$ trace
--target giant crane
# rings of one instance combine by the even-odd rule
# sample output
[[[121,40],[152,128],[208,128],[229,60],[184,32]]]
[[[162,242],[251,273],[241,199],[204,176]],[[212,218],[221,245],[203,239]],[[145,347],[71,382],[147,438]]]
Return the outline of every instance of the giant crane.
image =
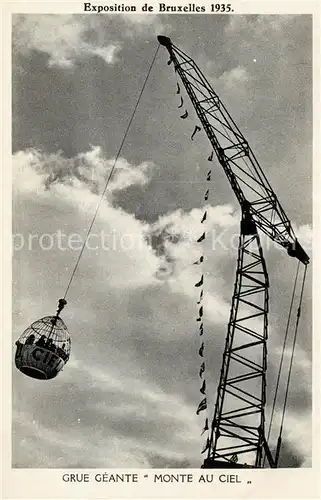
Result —
[[[279,436],[274,457],[266,439],[266,419],[265,415],[269,294],[269,279],[265,260],[262,250],[258,229],[287,251],[288,255],[298,260],[304,267],[304,283],[309,258],[296,237],[293,227],[247,141],[222,102],[194,61],[174,44],[168,37],[158,35],[158,41],[169,51],[170,61],[182,82],[211,145],[218,161],[222,167],[241,207],[241,218],[236,277],[214,412],[207,449],[207,455],[202,467],[211,468],[264,467],[266,461],[270,467],[274,468],[278,466],[281,443],[281,431]],[[300,316],[299,305],[296,327]],[[300,301],[302,302],[303,284]],[[239,462],[240,455],[244,459]]]

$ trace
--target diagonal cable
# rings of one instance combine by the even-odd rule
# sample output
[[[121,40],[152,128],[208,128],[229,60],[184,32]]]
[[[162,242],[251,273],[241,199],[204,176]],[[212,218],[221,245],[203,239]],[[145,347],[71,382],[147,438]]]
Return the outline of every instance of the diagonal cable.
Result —
[[[120,155],[121,151],[126,139],[140,101],[156,58],[159,48],[159,44],[158,46],[148,70],[147,74],[140,93],[133,111],[119,148],[112,167],[107,180],[106,184],[97,206],[92,220],[87,232],[86,236],[75,265],[68,284],[64,296],[65,300],[68,292],[82,256],[87,242],[98,213],[110,181],[114,172],[116,164]]]
[[[287,322],[285,334],[283,344],[281,357],[280,361],[275,390],[273,402],[270,419],[268,433],[267,438],[267,442],[269,442],[272,426],[274,415],[276,403],[279,387],[282,369],[287,341],[289,330],[292,311],[297,283],[300,262],[298,262],[294,283],[289,312]],[[263,463],[263,467],[265,463],[266,456],[264,456]]]

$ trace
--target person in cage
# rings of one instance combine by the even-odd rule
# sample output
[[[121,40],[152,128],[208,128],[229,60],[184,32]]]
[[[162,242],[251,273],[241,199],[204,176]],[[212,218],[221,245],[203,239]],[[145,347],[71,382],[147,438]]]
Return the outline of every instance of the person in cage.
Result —
[[[53,344],[53,340],[52,338],[48,338],[46,342],[46,343],[45,347],[49,350],[53,352],[57,351],[56,350],[56,346],[57,345]]]
[[[66,326],[62,320],[57,314],[55,317],[51,316],[45,317],[32,323],[22,334],[16,343],[15,365],[20,372],[32,378],[40,380],[49,380],[55,378],[63,368],[70,356],[70,336]],[[59,304],[59,312],[64,304]],[[56,355],[49,354],[49,352],[54,353]]]
[[[56,352],[58,356],[62,358],[64,361],[68,360],[68,356],[69,357],[65,350],[65,343],[63,343],[62,347],[57,347],[57,352]]]
[[[31,336],[30,334],[26,340],[25,344],[28,345],[32,345],[34,343],[35,339],[35,335],[33,334],[31,334]]]
[[[20,356],[24,343],[23,345],[18,339],[15,343],[15,344],[17,347],[16,354],[16,358]]]
[[[41,347],[45,347],[46,345],[46,339],[45,335],[41,335],[41,336],[36,343],[37,346]]]

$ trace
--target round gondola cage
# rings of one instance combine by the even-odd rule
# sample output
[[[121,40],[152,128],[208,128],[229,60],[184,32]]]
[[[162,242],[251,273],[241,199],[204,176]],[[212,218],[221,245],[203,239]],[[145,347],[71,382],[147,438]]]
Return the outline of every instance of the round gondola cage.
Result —
[[[17,349],[16,348],[15,361],[16,367],[24,374],[36,379],[45,380],[54,378],[63,368],[69,359],[71,347],[71,339],[67,327],[61,318],[56,316],[48,316],[34,322],[25,330],[16,343]]]

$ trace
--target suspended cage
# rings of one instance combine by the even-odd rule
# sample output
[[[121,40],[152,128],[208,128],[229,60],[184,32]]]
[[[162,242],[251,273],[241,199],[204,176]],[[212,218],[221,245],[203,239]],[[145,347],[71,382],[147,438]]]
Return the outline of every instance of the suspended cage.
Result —
[[[67,328],[64,322],[58,315],[61,309],[58,309],[56,316],[48,316],[40,319],[31,324],[23,333],[17,341],[16,346],[15,362],[16,366],[21,372],[30,377],[41,380],[45,380],[52,379],[57,376],[67,362],[70,356],[71,346],[71,339]]]
[[[63,299],[59,299],[59,303],[57,312],[55,316],[50,316],[39,319],[26,329],[21,336],[16,342],[17,347],[15,357],[15,362],[16,366],[21,372],[30,377],[43,380],[53,379],[63,368],[69,359],[71,347],[71,340],[66,326],[59,316],[61,311],[67,303],[65,299],[70,287],[89,237],[101,204],[103,200],[109,183],[111,179],[119,157],[144,89],[152,67],[155,61],[158,49],[157,49],[130,119],[129,124],[126,130],[117,153],[106,183],[97,206],[78,257],[74,267]]]

